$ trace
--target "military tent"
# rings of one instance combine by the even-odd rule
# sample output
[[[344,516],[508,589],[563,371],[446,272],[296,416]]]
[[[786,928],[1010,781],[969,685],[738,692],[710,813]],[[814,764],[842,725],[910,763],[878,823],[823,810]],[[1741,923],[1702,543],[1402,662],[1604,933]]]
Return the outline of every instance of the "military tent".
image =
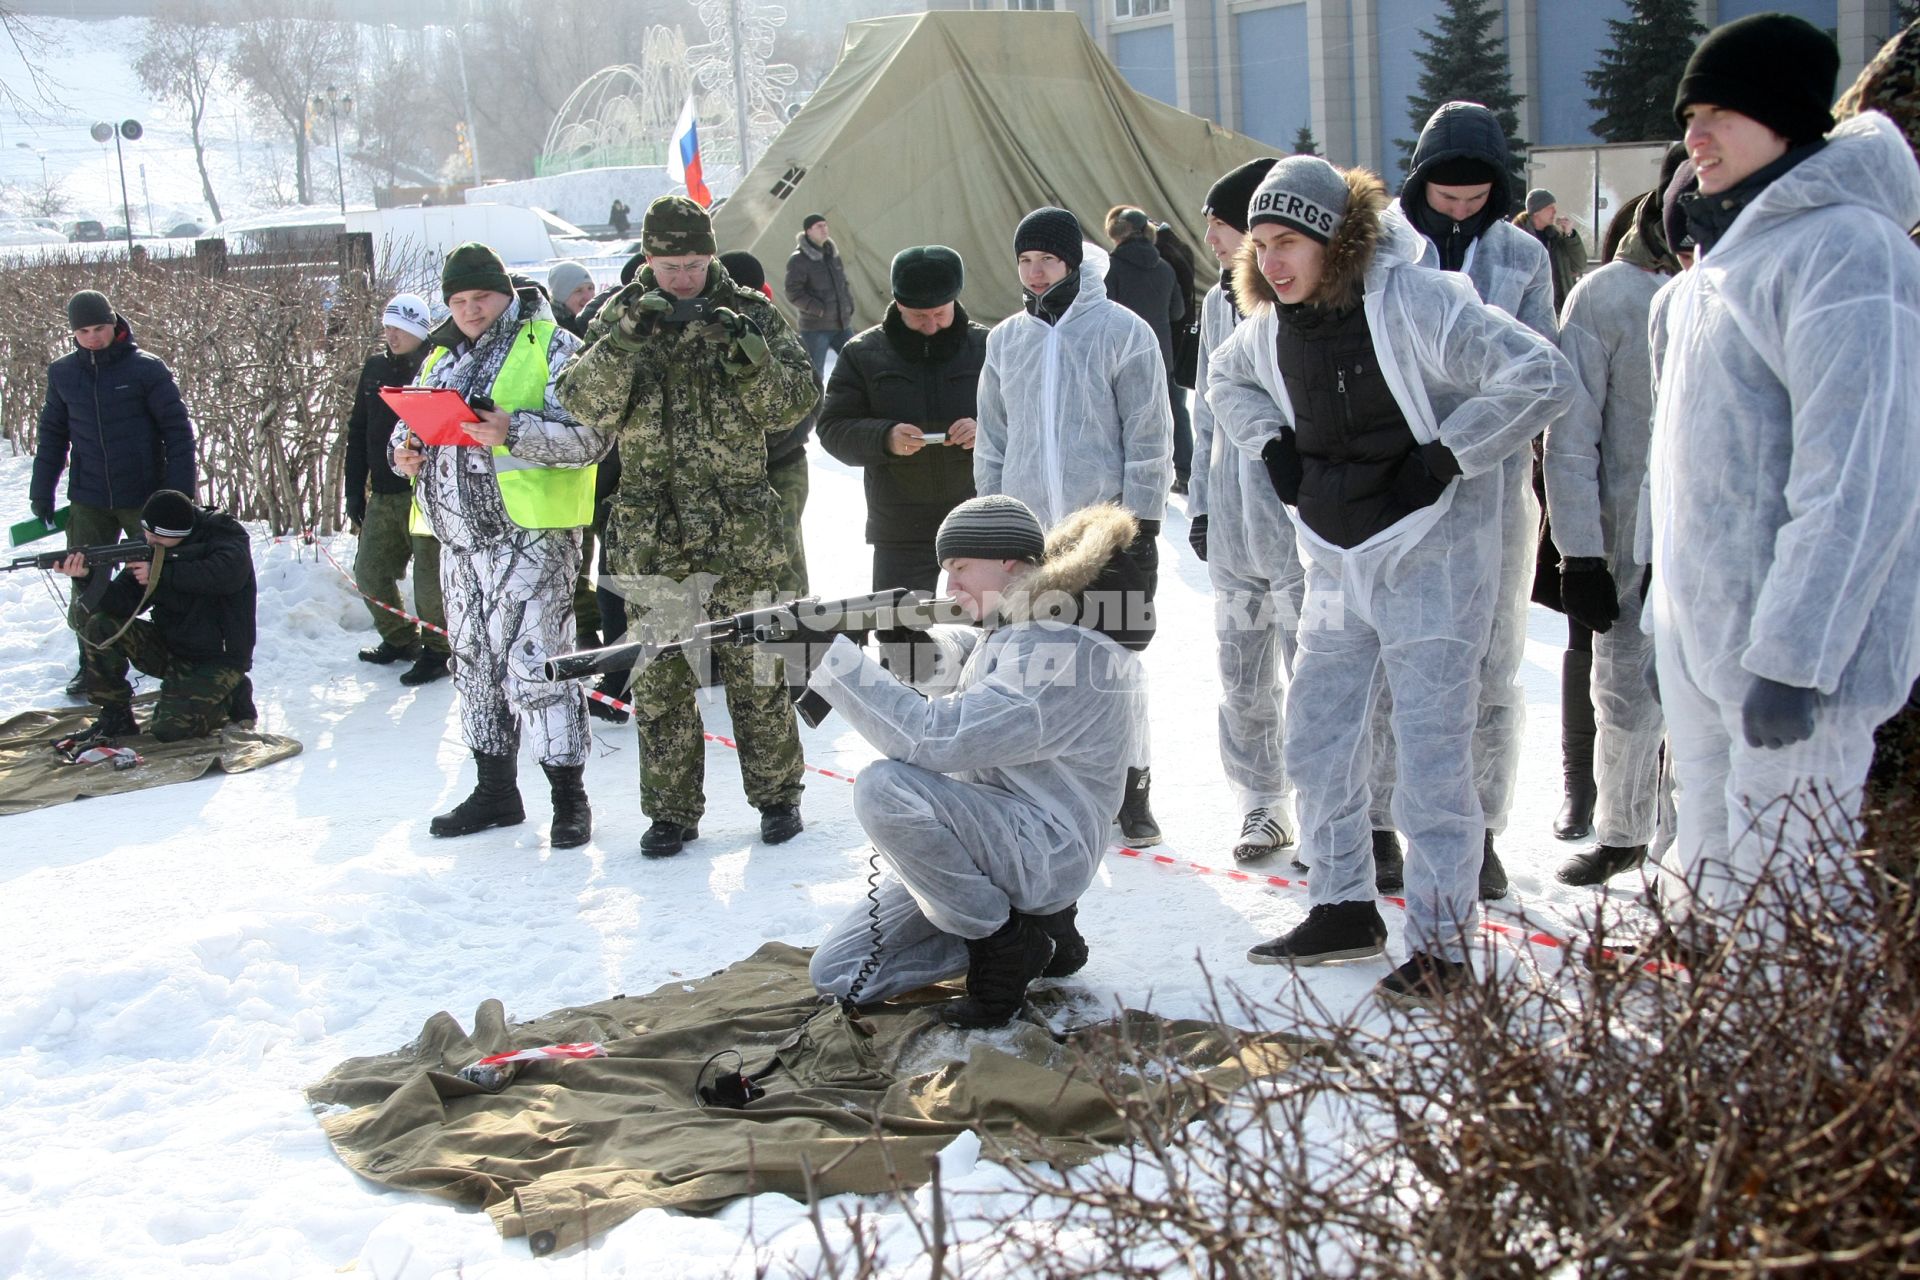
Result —
[[[1116,203],[1136,203],[1157,220],[1171,222],[1204,263],[1202,200],[1219,174],[1274,149],[1141,94],[1131,88],[1072,13],[932,12],[849,23],[841,58],[825,82],[779,135],[715,217],[721,250],[748,250],[761,260],[777,293],[803,217],[816,211],[828,217],[857,299],[857,327],[878,323],[889,300],[888,271],[894,253],[913,244],[944,243],[960,251],[968,269],[964,301],[974,318],[990,324],[1020,306],[1011,237],[1022,215],[1048,203],[1070,209],[1099,244],[1105,212]]]

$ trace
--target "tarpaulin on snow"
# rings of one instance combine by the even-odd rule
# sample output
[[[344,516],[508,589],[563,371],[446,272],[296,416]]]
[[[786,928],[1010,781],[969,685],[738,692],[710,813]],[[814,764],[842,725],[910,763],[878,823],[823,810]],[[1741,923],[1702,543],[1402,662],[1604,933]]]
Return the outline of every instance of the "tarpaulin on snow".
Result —
[[[654,1206],[706,1212],[745,1195],[775,1190],[804,1200],[809,1177],[815,1194],[877,1193],[926,1181],[929,1157],[970,1128],[1010,1157],[1076,1164],[1124,1141],[1126,1131],[1100,1077],[1179,1109],[1200,1103],[1196,1080],[1224,1088],[1284,1070],[1316,1043],[1287,1036],[1247,1037],[1227,1026],[1133,1013],[1063,1034],[1021,1020],[1000,1031],[961,1033],[936,1021],[933,1003],[906,998],[865,1012],[857,1025],[818,997],[807,978],[808,951],[772,941],[741,963],[708,977],[509,1024],[498,1000],[480,1005],[471,1034],[444,1011],[429,1019],[415,1042],[391,1054],[347,1060],[307,1092],[314,1104],[339,1107],[320,1121],[347,1166],[377,1183],[486,1207],[504,1236],[526,1236],[535,1254],[552,1253]],[[529,1062],[496,1094],[460,1078],[458,1070],[496,1052],[581,1041],[601,1041],[607,1057]],[[694,1100],[702,1065],[727,1048],[737,1050],[768,1092],[743,1109],[701,1108]],[[1142,1046],[1154,1062],[1184,1064],[1185,1071],[1103,1073],[1097,1064],[1124,1062],[1122,1044]]]
[[[784,303],[784,268],[808,212],[827,216],[856,300],[856,328],[879,323],[889,301],[891,258],[906,247],[936,242],[956,249],[967,265],[963,302],[973,319],[990,324],[1022,307],[1012,240],[1017,224],[1033,208],[1055,204],[1076,214],[1087,237],[1104,245],[1104,213],[1116,203],[1136,204],[1155,220],[1169,222],[1204,263],[1204,198],[1215,179],[1248,160],[1283,151],[1142,94],[1130,85],[1073,12],[938,11],[849,22],[839,60],[830,74],[766,149],[713,219],[720,247],[753,253]]]
[[[87,797],[134,791],[197,779],[215,768],[228,773],[247,772],[300,753],[303,745],[293,738],[227,725],[219,735],[161,743],[144,734],[114,740],[116,745],[135,749],[145,762],[129,769],[117,769],[108,763],[80,765],[67,763],[50,747],[53,742],[81,732],[98,716],[98,709],[88,706],[23,712],[0,723],[0,816],[22,813]],[[134,701],[137,712],[149,707],[158,695],[146,694]]]

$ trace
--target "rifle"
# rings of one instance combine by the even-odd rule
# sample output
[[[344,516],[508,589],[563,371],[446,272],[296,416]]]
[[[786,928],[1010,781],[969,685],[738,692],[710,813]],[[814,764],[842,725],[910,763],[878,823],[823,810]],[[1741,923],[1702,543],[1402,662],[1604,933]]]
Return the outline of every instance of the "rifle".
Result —
[[[152,561],[155,548],[143,540],[45,552],[16,558],[0,567],[0,572],[4,572],[30,568],[44,570],[54,570],[72,554],[82,555],[89,569],[100,566],[115,566],[128,563]]]
[[[925,630],[939,623],[965,621],[952,599],[929,599],[904,587],[824,603],[815,596],[749,611],[697,625],[689,638],[673,642],[635,641],[559,655],[545,662],[545,678],[558,681],[642,669],[660,659],[717,647],[784,645],[803,650],[802,661],[787,660],[786,675],[789,694],[803,719],[815,728],[825,717],[830,705],[807,689],[807,680],[829,643],[838,635],[859,636],[867,632],[894,629]]]

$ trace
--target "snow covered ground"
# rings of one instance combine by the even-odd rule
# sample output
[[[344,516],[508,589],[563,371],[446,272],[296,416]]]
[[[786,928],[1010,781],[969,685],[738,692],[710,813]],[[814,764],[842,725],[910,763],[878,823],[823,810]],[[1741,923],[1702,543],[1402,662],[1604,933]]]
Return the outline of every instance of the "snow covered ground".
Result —
[[[761,846],[730,749],[708,747],[708,812],[699,842],[671,861],[641,860],[635,730],[595,722],[597,746],[586,775],[598,829],[585,850],[547,849],[545,788],[531,762],[521,764],[530,822],[452,842],[428,838],[427,819],[462,796],[473,781],[446,681],[415,691],[353,657],[373,631],[349,584],[311,548],[256,535],[262,633],[254,674],[264,727],[300,738],[303,755],[254,773],[73,804],[0,820],[0,921],[10,948],[0,979],[0,1275],[31,1277],[317,1276],[348,1270],[379,1277],[751,1276],[756,1247],[801,1260],[818,1251],[800,1205],[762,1195],[707,1219],[649,1211],[572,1254],[534,1261],[522,1241],[500,1242],[485,1215],[363,1183],[334,1158],[301,1093],[341,1059],[400,1046],[438,1009],[468,1021],[488,996],[522,1018],[717,970],[773,938],[813,945],[861,894],[867,855],[844,782],[809,776],[805,835],[777,849]],[[1207,1011],[1202,967],[1270,1000],[1306,988],[1337,1013],[1362,1006],[1385,961],[1291,974],[1246,964],[1243,950],[1302,919],[1305,896],[1111,854],[1081,906],[1093,960],[1075,980],[1095,997],[1182,1017]],[[1157,813],[1175,858],[1225,868],[1239,819],[1217,763],[1210,595],[1175,499],[1163,536],[1159,635],[1150,651]],[[1518,811],[1502,844],[1517,894],[1494,914],[1564,934],[1593,897],[1557,886],[1551,872],[1571,849],[1549,835],[1559,798],[1558,667],[1565,623],[1536,609],[1524,673],[1530,721]],[[0,716],[59,702],[74,650],[57,601],[37,574],[0,578]],[[829,596],[866,590],[869,570],[859,475],[815,451],[806,530],[814,590]],[[805,735],[809,763],[852,774],[873,754],[840,720]],[[29,459],[0,457],[0,523],[25,518]],[[947,1183],[992,1193],[1008,1175],[959,1149]],[[1558,955],[1512,938],[1488,943],[1499,964],[1557,966]],[[724,703],[707,698],[707,727],[725,733]],[[350,564],[350,537],[328,544]]]

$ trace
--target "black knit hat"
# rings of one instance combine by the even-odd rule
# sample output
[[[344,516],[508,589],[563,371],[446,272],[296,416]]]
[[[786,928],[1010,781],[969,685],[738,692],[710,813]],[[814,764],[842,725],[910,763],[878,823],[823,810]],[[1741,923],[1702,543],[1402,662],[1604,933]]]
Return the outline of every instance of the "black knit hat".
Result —
[[[1016,231],[1014,246],[1016,257],[1022,252],[1037,251],[1053,255],[1075,270],[1080,266],[1083,258],[1082,245],[1084,236],[1077,218],[1067,210],[1055,207],[1042,207],[1031,212],[1022,219]]]
[[[1689,104],[1702,103],[1735,111],[1762,124],[1797,146],[1815,141],[1834,127],[1831,110],[1840,62],[1839,52],[1832,38],[1800,17],[1781,13],[1761,13],[1742,18],[1711,30],[1694,50],[1679,85],[1674,104],[1675,120],[1685,129],[1684,111]]]
[[[176,490],[162,489],[153,493],[142,507],[141,524],[147,531],[158,536],[183,538],[191,534],[196,524],[198,512],[190,497]]]
[[[766,282],[764,266],[754,255],[745,251],[735,250],[719,255],[719,260],[732,280],[737,284],[756,291],[762,290]]]
[[[1248,231],[1248,209],[1251,199],[1268,172],[1276,162],[1276,158],[1267,157],[1246,162],[1219,178],[1208,191],[1203,208],[1203,214],[1216,218],[1243,234]]]
[[[1422,172],[1426,185],[1447,187],[1474,186],[1497,183],[1500,176],[1492,164],[1485,160],[1471,156],[1459,156],[1436,162]]]
[[[83,290],[73,295],[67,304],[67,314],[70,329],[75,330],[103,324],[113,324],[117,316],[110,301],[103,293],[93,290]]]
[[[813,226],[819,223],[828,221],[824,214],[816,213],[809,213],[803,220],[803,231],[810,231]]]
[[[894,299],[900,306],[917,310],[937,308],[957,299],[964,285],[964,264],[956,250],[943,245],[909,247],[897,254],[891,262],[890,287]]]
[[[1008,495],[992,495],[973,498],[954,507],[944,519],[936,535],[936,557],[941,563],[954,558],[972,558],[990,560],[1018,560],[1038,563],[1045,555],[1045,536],[1036,516],[1026,504]]]
[[[443,299],[448,300],[456,293],[474,290],[486,290],[512,296],[514,288],[501,257],[490,247],[480,242],[466,242],[450,252],[443,267],[442,282]]]

